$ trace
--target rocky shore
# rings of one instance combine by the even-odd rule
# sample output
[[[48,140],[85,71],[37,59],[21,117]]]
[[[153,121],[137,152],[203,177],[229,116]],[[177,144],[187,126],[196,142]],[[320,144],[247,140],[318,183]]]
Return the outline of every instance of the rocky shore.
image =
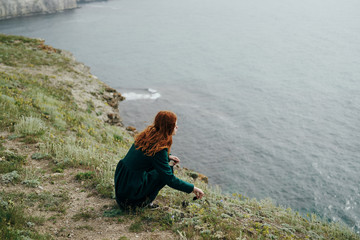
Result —
[[[41,14],[46,14],[64,11],[64,10],[77,8],[79,3],[84,3],[98,1],[96,0],[0,0],[0,20],[3,19],[13,18],[17,17],[34,15]]]

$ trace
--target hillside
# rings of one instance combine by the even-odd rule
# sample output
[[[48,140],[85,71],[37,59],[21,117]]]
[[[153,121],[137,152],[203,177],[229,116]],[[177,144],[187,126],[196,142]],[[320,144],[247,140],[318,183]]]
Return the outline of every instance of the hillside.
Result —
[[[181,178],[194,183],[205,190],[206,196],[201,200],[192,200],[193,195],[179,192],[166,187],[160,193],[156,201],[160,206],[159,210],[141,209],[134,212],[123,211],[118,208],[114,199],[113,176],[116,164],[126,153],[133,140],[133,132],[128,131],[122,126],[118,110],[119,101],[123,99],[121,95],[91,74],[89,68],[76,61],[71,54],[44,44],[42,40],[0,34],[0,234],[0,239],[256,239],[360,239],[360,236],[341,223],[329,223],[310,213],[306,216],[302,216],[296,211],[274,205],[270,199],[260,200],[250,199],[237,193],[230,195],[222,194],[220,189],[210,186],[195,172],[180,167],[174,172]]]

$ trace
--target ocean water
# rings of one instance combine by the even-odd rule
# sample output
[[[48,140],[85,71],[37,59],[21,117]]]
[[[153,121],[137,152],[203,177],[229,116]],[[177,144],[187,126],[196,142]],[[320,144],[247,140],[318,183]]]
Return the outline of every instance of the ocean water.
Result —
[[[173,153],[181,159],[182,165],[203,173],[209,177],[211,185],[220,185],[225,192],[236,192],[259,199],[270,197],[279,205],[288,206],[303,213],[314,212],[329,220],[341,220],[359,232],[360,224],[360,14],[360,2],[355,0],[339,1],[306,0],[302,1],[288,0],[199,0],[195,1],[155,0],[113,0],[82,5],[81,8],[61,13],[0,21],[0,32],[44,38],[47,44],[73,52],[76,58],[92,68],[92,73],[111,86],[119,90],[128,99],[120,104],[120,112],[125,125],[133,125],[140,130],[151,123],[157,111],[166,109],[174,111],[178,116],[179,132],[174,138]]]

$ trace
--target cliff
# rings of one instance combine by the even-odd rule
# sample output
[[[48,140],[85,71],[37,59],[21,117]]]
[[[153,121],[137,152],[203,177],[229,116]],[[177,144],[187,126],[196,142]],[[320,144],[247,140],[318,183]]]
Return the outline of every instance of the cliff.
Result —
[[[44,14],[53,13],[69,9],[77,8],[79,3],[84,3],[96,1],[97,0],[0,0],[0,20],[3,19],[18,17],[23,16],[27,16],[39,14]]]
[[[77,0],[1,0],[0,5],[0,19],[16,17],[22,16],[26,16],[45,13],[52,13],[65,10],[66,9],[72,9],[77,7]]]
[[[192,194],[186,194],[167,187],[162,189],[155,201],[160,205],[159,209],[140,209],[134,212],[123,211],[117,207],[114,197],[114,173],[117,163],[126,153],[134,140],[130,133],[122,126],[118,110],[119,101],[123,99],[121,95],[92,75],[89,68],[75,60],[70,53],[45,45],[42,40],[0,34],[0,239],[124,239],[243,239],[315,239],[360,240],[360,236],[346,226],[340,223],[330,223],[313,214],[304,216],[288,208],[275,206],[270,199],[261,200],[251,199],[237,193],[230,195],[223,194],[220,189],[209,186],[201,175],[180,167],[175,167],[174,172],[178,177],[194,184],[205,191],[204,199],[194,201]]]

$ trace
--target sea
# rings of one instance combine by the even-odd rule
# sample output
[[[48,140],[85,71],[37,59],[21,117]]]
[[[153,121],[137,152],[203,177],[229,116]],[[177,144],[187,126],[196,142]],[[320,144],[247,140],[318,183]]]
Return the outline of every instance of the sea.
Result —
[[[135,126],[139,131],[151,124],[156,113],[161,110],[171,110],[177,114],[179,129],[173,140],[172,153],[181,159],[181,165],[207,175],[212,186],[219,185],[224,193],[237,193],[256,199],[272,198],[275,204],[291,208],[302,213],[316,213],[326,220],[343,222],[359,233],[360,227],[360,1],[353,0],[172,0],[111,0],[84,4],[76,9],[54,14],[19,18],[0,21],[0,32],[44,39],[49,45],[72,52],[78,60],[91,67],[91,72],[101,80],[122,93],[127,99],[120,104],[120,113],[125,126]]]

